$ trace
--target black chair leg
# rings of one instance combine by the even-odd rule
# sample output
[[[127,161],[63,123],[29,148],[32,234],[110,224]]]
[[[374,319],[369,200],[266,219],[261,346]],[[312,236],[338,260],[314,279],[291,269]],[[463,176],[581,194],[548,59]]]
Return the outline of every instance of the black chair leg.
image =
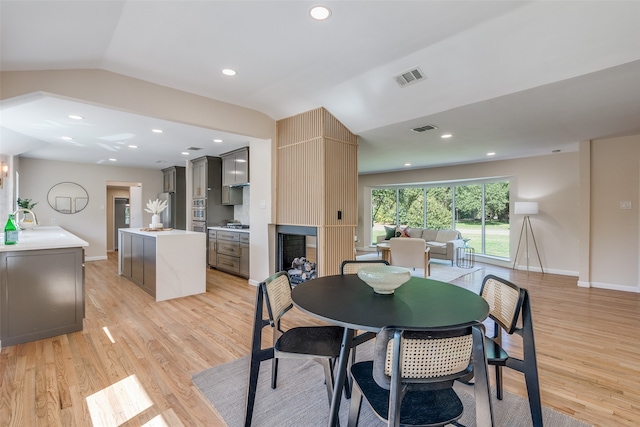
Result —
[[[272,361],[272,373],[271,384],[271,388],[274,389],[276,388],[277,379],[278,363],[278,358],[274,358]]]
[[[352,389],[350,407],[348,417],[348,422],[347,427],[355,427],[357,426],[360,414],[362,401],[362,394],[356,385]]]
[[[323,367],[325,376],[325,382],[328,395],[328,400],[330,406],[333,394],[334,380],[333,369],[332,364],[329,359],[321,359],[321,363]]]
[[[262,318],[263,310],[263,295],[260,285],[257,289],[256,303],[251,350],[249,374],[247,392],[245,419],[245,427],[250,427],[252,422],[252,416],[254,407],[259,371],[261,362],[265,360],[272,359],[274,356],[273,348],[261,349],[262,329],[270,323]]]
[[[245,418],[245,427],[250,427],[252,422],[252,417],[255,400],[255,396],[257,387],[258,377],[260,366],[260,362],[259,358],[252,355],[250,363],[249,376],[249,381],[247,395],[247,400]]]
[[[522,315],[523,317],[523,327],[522,332],[524,341],[523,352],[525,363],[523,368],[530,406],[532,421],[534,427],[543,427],[541,398],[540,393],[535,347],[530,302],[528,292],[525,292],[525,297],[523,303]]]
[[[495,366],[496,390],[496,395],[498,400],[502,400],[503,398],[503,381],[502,370],[502,366],[498,365]]]
[[[525,379],[529,401],[532,420],[534,427],[542,427],[543,425],[541,400],[537,373],[529,368],[525,373]]]

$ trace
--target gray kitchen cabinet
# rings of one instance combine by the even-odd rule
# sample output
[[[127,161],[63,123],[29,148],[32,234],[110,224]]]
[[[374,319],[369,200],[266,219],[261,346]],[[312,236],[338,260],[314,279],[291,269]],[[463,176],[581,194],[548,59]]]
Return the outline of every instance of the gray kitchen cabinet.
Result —
[[[244,148],[221,155],[223,168],[222,166],[222,186],[239,186],[249,184],[249,147],[244,147]]]
[[[148,293],[155,297],[156,291],[156,240],[152,237],[148,237],[124,232],[121,232],[121,247],[120,251],[122,275],[130,279]]]
[[[243,205],[243,191],[241,187],[222,186],[222,205]]]
[[[162,169],[163,175],[163,192],[174,192],[176,188],[177,172],[175,167],[168,168]]]
[[[240,275],[248,278],[250,275],[249,250],[249,234],[241,234],[240,239],[240,251],[239,256],[240,260],[239,271]]]
[[[206,157],[202,157],[192,161],[192,196],[196,199],[203,198],[207,198],[207,190],[208,186],[207,179],[207,161]]]
[[[193,198],[200,202],[205,199],[204,204],[199,206],[203,208],[206,220],[198,219],[197,221],[207,222],[204,227],[216,225],[228,222],[234,218],[234,207],[222,205],[222,161],[221,157],[206,156],[192,160]]]
[[[209,229],[209,266],[210,266],[222,271],[248,278],[250,274],[249,269],[249,233],[223,230],[215,230]]]
[[[84,313],[84,251],[81,247],[69,248],[0,252],[0,338],[3,347],[37,340],[82,330]]]
[[[217,234],[216,230],[208,229],[208,263],[210,267],[215,268],[217,267]]]
[[[132,235],[128,233],[120,233],[119,251],[121,259],[122,276],[123,275],[127,277],[132,277]]]

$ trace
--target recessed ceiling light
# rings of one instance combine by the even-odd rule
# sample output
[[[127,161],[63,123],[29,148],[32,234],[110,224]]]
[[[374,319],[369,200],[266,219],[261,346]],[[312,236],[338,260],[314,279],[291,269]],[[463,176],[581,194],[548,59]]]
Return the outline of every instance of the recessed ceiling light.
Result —
[[[128,145],[128,147],[134,149],[139,147],[136,145]]]
[[[230,76],[235,76],[237,74],[235,70],[227,68],[223,69],[222,70],[221,72],[225,75]]]
[[[61,139],[66,141],[70,141],[74,139],[73,138],[68,136],[62,136]]]
[[[67,116],[71,119],[76,120],[83,120],[84,118],[84,117],[77,115],[72,115],[74,114]]]
[[[331,13],[330,9],[324,6],[314,6],[316,7],[311,8],[309,12],[310,15],[313,19],[318,20],[324,20],[330,17]]]
[[[191,153],[187,152],[181,152],[182,155],[188,155]]]
[[[404,166],[411,166],[411,163],[405,163]]]
[[[487,156],[493,156],[497,153],[493,152],[489,152],[488,151]]]
[[[441,138],[445,139],[453,137],[452,136],[452,134],[444,134],[440,136],[442,137]]]
[[[223,142],[223,140],[221,139],[213,139],[214,142],[219,143]]]
[[[114,162],[118,160],[114,158],[109,158],[109,162],[110,161]]]
[[[152,132],[155,133],[163,133],[163,130],[159,129],[152,129]]]

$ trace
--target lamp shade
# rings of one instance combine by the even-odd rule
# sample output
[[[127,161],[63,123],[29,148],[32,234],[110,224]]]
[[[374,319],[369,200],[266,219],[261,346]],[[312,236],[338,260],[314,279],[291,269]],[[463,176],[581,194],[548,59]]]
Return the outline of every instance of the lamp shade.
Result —
[[[538,202],[514,202],[514,214],[529,215],[534,215],[538,214]]]

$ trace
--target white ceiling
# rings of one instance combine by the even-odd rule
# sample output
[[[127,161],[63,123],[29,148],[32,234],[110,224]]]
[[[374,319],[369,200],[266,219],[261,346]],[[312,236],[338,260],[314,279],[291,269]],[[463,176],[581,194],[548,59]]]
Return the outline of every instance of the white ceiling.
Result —
[[[640,1],[328,1],[333,15],[325,22],[311,21],[307,12],[318,1],[24,1],[0,0],[0,70],[102,69],[261,111],[276,120],[323,106],[360,137],[358,170],[362,173],[409,168],[428,167],[547,154],[555,150],[576,151],[578,141],[640,132]],[[248,144],[249,138],[157,120],[59,98],[36,96],[2,101],[0,153],[102,164],[115,157],[119,165],[161,168],[206,154],[215,155]],[[417,66],[427,77],[423,81],[400,88],[393,77]],[[412,127],[433,123],[438,129],[422,133],[411,132]],[[83,122],[73,122],[66,117],[71,112],[87,117]],[[74,144],[60,140],[61,132],[73,132]],[[219,72],[227,66],[239,73],[230,79]],[[184,156],[179,152],[193,146],[207,149]],[[215,136],[226,141],[218,147],[210,143]],[[164,128],[162,135],[150,134],[149,128]],[[452,139],[440,139],[441,133],[453,133]],[[133,141],[139,149],[126,148]]]

